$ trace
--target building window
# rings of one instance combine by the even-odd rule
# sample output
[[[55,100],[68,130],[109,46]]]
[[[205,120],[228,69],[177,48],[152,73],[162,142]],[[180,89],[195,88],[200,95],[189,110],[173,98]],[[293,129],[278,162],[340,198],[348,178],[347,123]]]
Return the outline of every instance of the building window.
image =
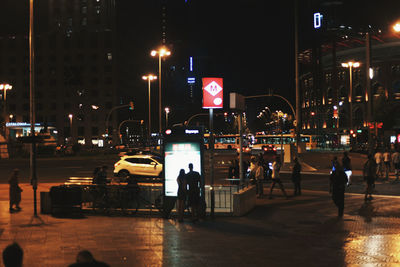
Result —
[[[87,6],[82,6],[81,11],[82,14],[87,14]]]
[[[112,59],[112,53],[110,52],[108,53],[107,54],[107,60],[111,61]]]

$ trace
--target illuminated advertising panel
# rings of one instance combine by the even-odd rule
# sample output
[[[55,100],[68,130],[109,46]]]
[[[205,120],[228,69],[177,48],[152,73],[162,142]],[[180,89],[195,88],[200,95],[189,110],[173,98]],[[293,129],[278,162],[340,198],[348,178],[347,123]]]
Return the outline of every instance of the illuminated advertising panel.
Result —
[[[177,197],[178,186],[177,182],[177,178],[181,169],[185,169],[185,173],[189,172],[188,165],[192,162],[194,169],[192,170],[199,172],[201,175],[201,150],[200,143],[196,142],[171,142],[165,144],[164,152],[165,160],[164,173],[165,171],[165,184],[164,188],[165,192],[165,196],[172,197]]]
[[[203,108],[206,109],[223,108],[223,78],[204,78],[202,79],[203,87]]]

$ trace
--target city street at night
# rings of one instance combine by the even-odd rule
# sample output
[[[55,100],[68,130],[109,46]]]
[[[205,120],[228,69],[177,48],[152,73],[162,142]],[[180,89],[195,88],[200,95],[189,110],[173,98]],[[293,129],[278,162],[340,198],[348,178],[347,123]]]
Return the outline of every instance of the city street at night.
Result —
[[[176,267],[275,266],[289,267],[400,266],[400,56],[400,0],[340,0],[280,1],[168,0],[0,0],[0,35],[0,251],[0,265],[5,267],[154,266]]]
[[[335,206],[327,192],[303,190],[303,195],[285,200],[277,190],[273,200],[265,198],[257,200],[255,209],[244,217],[216,217],[215,220],[207,219],[194,224],[189,220],[183,224],[176,222],[175,216],[171,219],[162,219],[155,210],[152,214],[132,217],[86,215],[80,218],[59,218],[46,215],[39,215],[44,224],[32,216],[32,191],[29,185],[23,183],[22,212],[8,214],[7,186],[0,185],[1,198],[0,203],[0,246],[4,247],[11,242],[16,241],[24,248],[24,266],[66,266],[74,261],[77,253],[83,249],[89,249],[96,259],[106,262],[112,266],[289,266],[302,266],[395,266],[399,264],[398,238],[400,225],[400,198],[388,196],[384,197],[376,196],[374,200],[364,204],[363,195],[355,194],[346,194],[344,219],[337,219]],[[46,191],[52,184],[39,185],[39,191]]]

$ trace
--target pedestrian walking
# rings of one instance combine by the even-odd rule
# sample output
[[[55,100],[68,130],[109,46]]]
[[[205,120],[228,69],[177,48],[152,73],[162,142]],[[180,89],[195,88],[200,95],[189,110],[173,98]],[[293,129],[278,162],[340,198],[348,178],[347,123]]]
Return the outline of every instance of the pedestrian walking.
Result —
[[[396,177],[395,181],[397,181],[399,180],[400,164],[400,154],[397,148],[394,153],[392,155],[392,163],[395,171],[395,175]]]
[[[97,184],[98,182],[98,175],[101,169],[101,167],[95,167],[95,168],[92,175],[92,184]]]
[[[262,163],[260,162],[262,161],[258,161],[258,165],[255,172],[256,188],[256,193],[258,198],[261,198],[263,195],[263,188],[264,172],[264,168]]]
[[[20,211],[21,207],[19,206],[21,199],[21,192],[23,191],[19,186],[19,178],[18,180],[19,171],[18,169],[14,169],[12,174],[9,180],[9,211],[11,212]],[[15,208],[14,210],[14,206],[15,204]]]
[[[376,152],[374,157],[377,167],[377,171],[376,169],[377,173],[375,174],[377,174],[377,178],[381,178],[382,177],[383,169],[383,153],[382,155],[381,151],[377,150],[377,152]]]
[[[181,169],[179,174],[177,178],[178,187],[177,198],[178,221],[179,222],[183,222],[184,213],[186,200],[187,196],[187,188],[186,175],[184,169]]]
[[[2,255],[3,259],[3,263],[5,267],[22,267],[23,265],[23,251],[21,247],[20,247],[18,243],[14,243],[9,245],[3,250]]]
[[[292,181],[294,185],[294,196],[301,195],[301,166],[299,162],[297,156],[294,160],[294,165],[292,171]]]
[[[390,167],[391,157],[390,152],[386,149],[384,153],[383,154],[383,158],[385,170],[385,179],[388,180],[389,178],[389,174],[391,166]]]
[[[344,200],[345,188],[347,184],[348,181],[347,176],[344,171],[342,166],[336,161],[335,164],[334,169],[331,174],[330,179],[330,190],[332,194],[332,199],[334,203],[337,207],[338,209],[338,216],[339,218],[343,217],[344,209]]]
[[[363,173],[364,181],[366,182],[365,201],[372,200],[372,195],[375,182],[376,172],[377,165],[371,154],[368,154],[368,158],[364,165],[363,169]]]
[[[200,200],[201,177],[199,173],[195,171],[193,171],[193,164],[189,163],[189,171],[185,176],[187,183],[189,187],[188,195],[189,205],[191,208],[192,220],[195,221],[193,222],[198,221],[200,209],[200,204],[201,198]]]
[[[347,183],[348,187],[351,183],[352,170],[351,161],[350,157],[348,156],[348,152],[344,152],[343,154],[342,163],[343,168],[346,174],[348,179],[348,185]]]
[[[271,175],[272,181],[269,194],[269,197],[271,200],[272,196],[272,192],[276,184],[277,182],[282,192],[286,198],[288,198],[283,185],[280,179],[280,170],[281,166],[280,161],[280,157],[278,156],[276,156],[272,165],[272,177]]]

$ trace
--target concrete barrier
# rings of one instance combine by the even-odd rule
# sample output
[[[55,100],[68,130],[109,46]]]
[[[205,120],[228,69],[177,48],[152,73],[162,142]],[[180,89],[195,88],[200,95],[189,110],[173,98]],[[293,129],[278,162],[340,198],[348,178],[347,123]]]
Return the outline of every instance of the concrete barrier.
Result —
[[[246,214],[254,208],[256,203],[256,187],[253,185],[239,191],[239,192],[233,194],[233,215],[236,216],[242,216]]]

